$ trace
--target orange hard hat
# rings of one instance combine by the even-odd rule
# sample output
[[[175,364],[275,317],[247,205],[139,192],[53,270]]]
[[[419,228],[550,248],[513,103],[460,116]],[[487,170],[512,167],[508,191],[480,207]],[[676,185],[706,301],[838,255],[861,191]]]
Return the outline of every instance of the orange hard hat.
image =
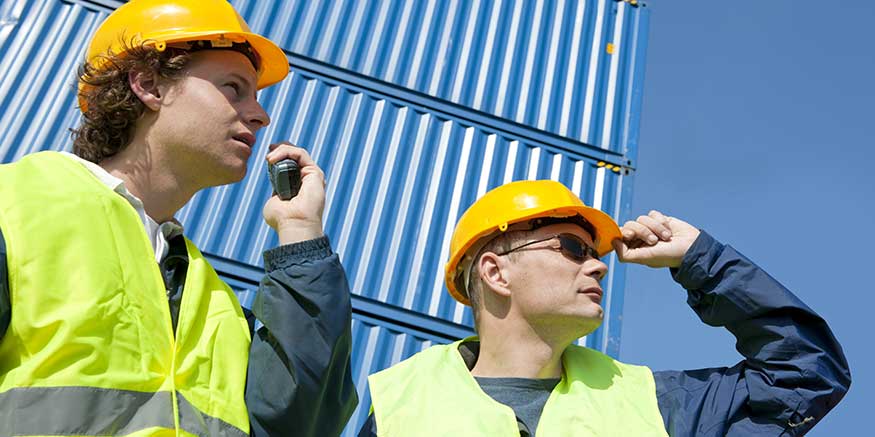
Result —
[[[561,183],[549,180],[512,182],[498,187],[488,192],[469,207],[459,220],[451,239],[450,256],[445,268],[445,281],[450,294],[462,304],[471,305],[466,290],[466,285],[461,281],[474,253],[472,249],[482,247],[481,240],[491,239],[495,233],[507,231],[510,225],[546,217],[561,218],[579,216],[591,224],[595,230],[594,242],[600,257],[612,251],[612,241],[622,236],[616,222],[608,215],[597,209],[586,206],[579,197]]]
[[[86,60],[100,66],[100,56],[110,51],[116,55],[124,53],[126,43],[154,45],[161,52],[170,44],[191,41],[211,41],[214,47],[230,46],[234,43],[248,43],[258,60],[257,71],[257,88],[261,89],[285,79],[289,71],[288,61],[282,49],[267,38],[251,32],[247,24],[227,0],[133,0],[121,6],[108,16],[95,33],[88,48]],[[80,109],[85,110],[84,103],[80,97]],[[86,85],[80,80],[80,90]]]

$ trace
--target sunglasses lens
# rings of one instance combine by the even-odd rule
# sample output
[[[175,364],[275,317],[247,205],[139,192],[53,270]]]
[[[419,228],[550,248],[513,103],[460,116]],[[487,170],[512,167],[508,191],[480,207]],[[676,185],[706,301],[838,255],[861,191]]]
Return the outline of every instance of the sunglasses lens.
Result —
[[[559,236],[560,247],[563,253],[564,253],[569,257],[576,261],[584,261],[588,255],[595,259],[599,259],[598,254],[585,243],[575,236],[563,234]]]

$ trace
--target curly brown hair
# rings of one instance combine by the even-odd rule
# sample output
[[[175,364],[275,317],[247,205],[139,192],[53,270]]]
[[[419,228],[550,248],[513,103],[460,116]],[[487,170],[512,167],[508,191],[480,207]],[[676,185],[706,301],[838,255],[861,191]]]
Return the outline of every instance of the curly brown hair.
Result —
[[[123,42],[123,50],[117,54],[110,51],[90,61],[85,61],[78,69],[80,83],[79,96],[84,105],[81,124],[77,129],[71,129],[73,140],[73,153],[84,159],[96,163],[119,152],[130,143],[136,121],[141,117],[145,110],[145,105],[130,88],[128,80],[129,72],[134,71],[149,73],[157,80],[175,81],[181,78],[190,59],[189,53],[184,50],[169,48],[161,52],[145,42],[136,44]]]

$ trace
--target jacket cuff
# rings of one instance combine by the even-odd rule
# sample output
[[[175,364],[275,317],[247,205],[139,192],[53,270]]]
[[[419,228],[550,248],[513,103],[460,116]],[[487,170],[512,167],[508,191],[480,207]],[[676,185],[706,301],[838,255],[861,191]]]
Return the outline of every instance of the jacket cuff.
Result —
[[[700,234],[683,257],[680,267],[670,269],[673,279],[689,291],[701,289],[709,279],[709,272],[711,267],[723,251],[724,245],[717,241],[709,234],[705,230],[700,230]]]
[[[293,265],[325,259],[333,254],[328,237],[323,236],[318,238],[280,246],[266,251],[263,254],[265,268],[268,272],[289,267]]]

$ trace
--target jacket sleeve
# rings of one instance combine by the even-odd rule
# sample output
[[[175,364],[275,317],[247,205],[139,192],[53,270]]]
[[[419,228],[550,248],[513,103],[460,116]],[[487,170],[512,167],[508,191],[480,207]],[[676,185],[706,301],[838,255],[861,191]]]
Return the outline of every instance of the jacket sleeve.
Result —
[[[747,436],[772,435],[790,436],[803,435],[840,401],[850,386],[850,372],[843,351],[824,320],[769,275],[731,247],[722,245],[703,231],[685,256],[680,269],[672,269],[673,278],[688,291],[688,303],[706,325],[727,328],[737,338],[736,348],[745,358],[733,367],[678,371],[654,372],[659,406],[669,434],[673,436]]]
[[[351,375],[350,359],[351,343],[351,307],[349,286],[338,256],[332,252],[327,237],[279,247],[265,252],[264,258],[267,273],[261,283],[252,310],[262,325],[253,336],[247,383],[246,398],[253,436],[334,436],[340,434],[358,402]]]
[[[356,437],[377,437],[378,435],[377,429],[376,420],[373,414],[370,414],[365,422],[360,429]]]
[[[10,321],[11,315],[11,304],[8,276],[5,240],[0,229],[0,340],[4,337]]]

